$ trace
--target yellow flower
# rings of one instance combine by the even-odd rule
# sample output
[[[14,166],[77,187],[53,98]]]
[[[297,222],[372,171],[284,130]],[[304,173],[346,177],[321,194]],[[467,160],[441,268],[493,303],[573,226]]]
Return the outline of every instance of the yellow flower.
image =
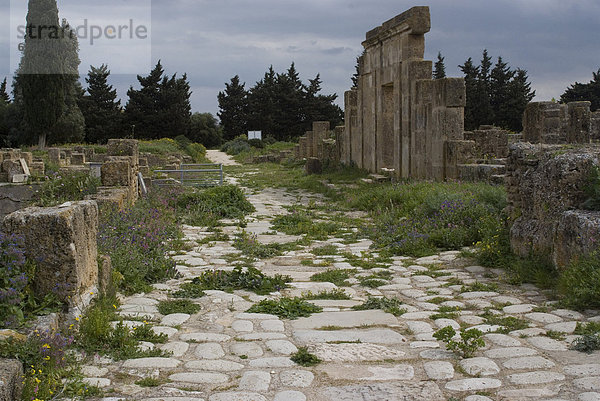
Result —
[[[46,343],[41,347],[44,348],[49,349],[52,347],[47,343]]]

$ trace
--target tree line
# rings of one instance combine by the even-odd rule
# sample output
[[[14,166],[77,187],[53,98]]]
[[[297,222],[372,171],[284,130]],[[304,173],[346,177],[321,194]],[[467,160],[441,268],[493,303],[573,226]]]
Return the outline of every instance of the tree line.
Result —
[[[340,124],[343,120],[343,110],[333,102],[338,98],[336,94],[326,95],[320,94],[322,81],[319,74],[306,84],[302,82],[297,71],[294,62],[285,73],[276,73],[272,66],[268,69],[263,78],[252,87],[247,90],[237,74],[225,85],[225,89],[218,94],[219,111],[218,116],[223,127],[223,136],[225,140],[230,140],[249,131],[262,131],[263,137],[269,137],[279,140],[290,140],[301,136],[309,130],[313,121],[330,121],[333,126]]]

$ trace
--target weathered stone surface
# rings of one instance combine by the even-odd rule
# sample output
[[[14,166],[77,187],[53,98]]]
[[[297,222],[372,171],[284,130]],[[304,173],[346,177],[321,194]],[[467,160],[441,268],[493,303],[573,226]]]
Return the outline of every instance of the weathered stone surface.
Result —
[[[502,382],[498,379],[482,378],[469,378],[471,379],[466,379],[448,382],[445,386],[446,389],[450,391],[462,392],[465,391],[478,391],[485,390],[496,389],[502,386]]]
[[[409,365],[393,365],[390,367],[353,365],[331,365],[330,364],[319,367],[319,371],[323,372],[329,376],[332,380],[347,380],[370,381],[394,381],[399,380],[406,381],[414,378],[414,368]]]
[[[4,231],[23,237],[27,257],[38,262],[33,287],[37,295],[42,296],[53,293],[59,296],[61,300],[71,303],[80,300],[90,292],[94,292],[98,281],[97,245],[98,217],[98,207],[94,201],[81,201],[62,206],[50,208],[28,208],[12,213],[4,219]]]
[[[209,401],[268,401],[265,397],[257,393],[247,392],[227,392],[223,393],[220,393],[209,396]]]
[[[555,363],[549,360],[542,357],[536,356],[531,357],[513,358],[503,362],[503,366],[508,369],[518,370],[522,370],[543,369],[549,369],[554,367]]]
[[[500,371],[500,369],[496,363],[490,359],[481,357],[474,358],[464,359],[460,361],[460,365],[469,375],[474,376],[492,376],[498,374]]]
[[[434,362],[425,362],[424,367],[425,371],[428,377],[433,380],[448,380],[454,378],[454,366],[449,362],[438,361]]]
[[[571,365],[565,366],[564,371],[567,375],[576,376],[600,376],[600,364],[585,364],[581,365]]]
[[[252,332],[254,327],[253,323],[251,321],[241,320],[237,320],[232,323],[232,329],[236,331],[237,332]]]
[[[401,359],[405,356],[404,352],[379,345],[373,344],[317,344],[311,347],[311,352],[318,356],[321,360],[333,362],[345,362],[376,361],[397,359]]]
[[[224,374],[220,373],[198,372],[188,372],[184,373],[178,373],[170,375],[169,379],[175,382],[180,382],[198,384],[220,384],[228,382],[229,380],[228,376]]]
[[[517,347],[522,345],[521,341],[515,338],[502,334],[488,334],[483,337],[487,340],[491,341],[493,344],[504,347]]]
[[[314,375],[312,372],[303,370],[287,370],[281,372],[279,376],[280,380],[284,386],[293,387],[297,387],[302,388],[309,387],[312,383],[314,379]]]
[[[283,391],[276,394],[274,399],[272,400],[275,401],[306,401],[306,397],[302,392],[290,390],[286,390],[288,391]]]
[[[251,358],[256,358],[262,356],[264,352],[260,345],[255,343],[249,342],[242,342],[240,343],[233,343],[230,347],[231,352],[239,356],[245,356]]]
[[[537,355],[539,353],[535,349],[522,347],[511,347],[507,348],[495,348],[484,352],[485,356],[492,359],[501,358],[513,358],[517,357]]]
[[[361,385],[356,385],[340,387],[327,387],[319,391],[316,400],[321,401],[327,401],[331,400],[342,401],[355,401],[359,400],[380,401],[402,401],[406,400],[417,401],[444,401],[445,398],[437,385],[429,382],[420,382],[416,383],[377,383]]]
[[[600,376],[593,376],[589,377],[581,378],[573,380],[573,384],[578,388],[582,390],[589,391],[600,391]]]
[[[535,313],[530,313],[525,315],[525,317],[529,319],[540,323],[547,324],[562,322],[564,320],[563,319],[553,314],[534,312]]]
[[[530,385],[552,383],[565,380],[565,376],[559,373],[554,372],[540,371],[532,372],[513,374],[506,377],[512,384],[519,385]]]
[[[395,316],[380,310],[371,310],[367,311],[330,312],[319,313],[306,318],[300,318],[292,323],[293,327],[298,330],[307,329],[316,329],[327,326],[336,326],[345,328],[354,327],[358,327],[362,325],[396,325],[398,322]]]
[[[375,330],[350,330],[328,331],[306,330],[298,330],[294,332],[294,337],[299,341],[303,343],[316,343],[341,341],[346,342],[354,342],[359,341],[363,343],[386,344],[400,344],[406,342],[406,338],[393,330],[387,329],[377,329]]]
[[[231,339],[231,337],[227,335],[222,334],[210,333],[190,333],[186,334],[182,334],[180,337],[180,340],[185,341],[208,342],[225,342]]]
[[[286,340],[268,340],[265,344],[269,350],[276,354],[286,355],[290,355],[297,352],[298,350],[296,346],[290,342]]]
[[[527,339],[528,342],[535,347],[539,348],[546,351],[565,351],[568,349],[566,344],[547,337],[532,337]]]
[[[283,332],[285,328],[283,322],[279,320],[262,320],[260,323],[261,328],[265,331],[268,332]]]
[[[239,388],[242,390],[251,390],[255,391],[264,392],[268,391],[271,380],[271,376],[269,372],[261,371],[246,371],[240,380]]]
[[[282,368],[295,366],[295,364],[290,358],[286,357],[268,357],[266,358],[260,358],[252,360],[249,365],[250,367],[259,368]]]
[[[21,399],[23,367],[21,361],[5,359],[0,359],[0,401],[11,401]]]
[[[232,361],[224,360],[197,360],[186,363],[185,365],[187,369],[196,370],[202,370],[222,372],[229,372],[238,371],[244,368],[244,365]]]
[[[164,326],[177,326],[181,325],[191,318],[189,314],[177,313],[165,316],[161,321],[161,325]]]
[[[196,346],[195,354],[198,358],[205,359],[218,359],[222,358],[225,354],[221,345],[217,343],[203,343]]]
[[[126,360],[123,364],[123,368],[144,369],[152,368],[165,369],[169,369],[178,367],[181,363],[178,359],[169,358],[151,357],[153,358],[146,358]]]

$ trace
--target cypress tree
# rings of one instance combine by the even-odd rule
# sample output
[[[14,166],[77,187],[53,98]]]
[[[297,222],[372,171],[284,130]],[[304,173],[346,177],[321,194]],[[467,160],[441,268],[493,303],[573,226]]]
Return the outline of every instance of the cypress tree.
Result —
[[[2,102],[6,104],[10,103],[10,98],[7,92],[7,78],[5,77],[3,81],[0,85],[0,102]]]
[[[495,125],[507,128],[512,117],[512,115],[515,111],[510,103],[510,99],[509,84],[513,78],[515,73],[508,67],[508,63],[504,62],[501,56],[498,59],[490,74],[490,90],[489,94],[491,107],[493,108],[495,117],[493,121]]]
[[[162,133],[160,137],[170,137],[185,136],[189,135],[191,112],[190,95],[191,97],[190,85],[187,79],[187,74],[184,74],[181,78],[177,78],[175,74],[169,78],[164,77],[160,86],[160,93],[159,118]]]
[[[225,83],[226,87],[224,92],[219,92],[218,97],[219,110],[218,115],[223,127],[223,139],[230,140],[238,136],[247,134],[248,108],[248,94],[245,88],[245,83],[241,83],[238,74],[231,79],[230,83]]]
[[[68,51],[70,46],[67,40],[63,39],[59,21],[56,0],[29,0],[26,24],[28,34],[25,35],[23,55],[18,69],[16,73],[16,82],[21,93],[23,103],[24,121],[32,134],[38,138],[38,145],[40,149],[44,148],[52,129],[58,121],[67,107],[66,101],[69,91],[69,84],[73,82],[67,75],[70,71],[68,58],[64,56]]]
[[[488,53],[487,49],[484,49],[482,59],[480,64],[475,95],[475,102],[477,106],[474,110],[474,120],[475,128],[484,125],[493,124],[494,120],[494,111],[492,107],[490,98],[491,78],[490,73],[492,64],[492,60]]]
[[[254,87],[249,90],[248,95],[248,130],[258,130],[262,131],[263,137],[275,137],[276,133],[275,128],[276,100],[276,73],[271,65],[262,79],[256,83]]]
[[[520,132],[523,128],[522,123],[522,117],[528,103],[532,101],[535,96],[535,91],[531,90],[531,85],[528,81],[527,71],[518,68],[514,73],[513,79],[508,84],[507,105],[506,107],[508,111],[504,127],[516,132]]]
[[[436,79],[442,79],[446,77],[446,73],[444,61],[446,59],[442,56],[441,52],[438,52],[437,60],[434,65],[433,78]]]

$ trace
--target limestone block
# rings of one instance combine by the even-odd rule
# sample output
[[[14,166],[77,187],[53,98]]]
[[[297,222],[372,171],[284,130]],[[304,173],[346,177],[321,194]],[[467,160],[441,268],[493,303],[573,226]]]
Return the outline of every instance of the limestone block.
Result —
[[[445,144],[444,153],[445,179],[450,179],[454,180],[459,178],[458,165],[465,164],[474,157],[475,151],[475,141],[463,140],[465,141],[446,141]]]
[[[567,135],[567,139],[568,143],[590,143],[590,124],[591,114],[590,110],[591,102],[584,101],[582,102],[572,102],[568,104],[568,111],[569,115]]]
[[[73,153],[71,157],[71,164],[79,166],[84,165],[86,160],[85,155],[84,153]]]
[[[309,157],[306,162],[305,169],[307,175],[317,174],[321,174],[323,170],[321,161],[317,158],[311,157]]]
[[[434,105],[438,106],[455,107],[466,107],[466,88],[464,78],[446,78],[432,81],[434,84]]]
[[[135,159],[132,160],[135,165],[139,165],[139,146],[137,140],[127,139],[109,139],[107,152],[109,156],[131,156]]]
[[[20,361],[16,360],[0,359],[0,401],[12,401],[21,399],[23,369]]]
[[[114,285],[113,279],[113,275],[112,264],[110,256],[104,255],[100,255],[98,259],[99,260],[98,269],[98,288],[99,292],[102,296],[109,297],[116,295],[116,289]]]
[[[588,255],[597,249],[597,244],[594,240],[600,237],[600,212],[592,212],[575,210],[566,212],[561,215],[556,231],[553,244],[553,262],[559,269],[566,267],[573,258]]]
[[[110,187],[119,186],[130,186],[133,180],[133,172],[131,168],[131,162],[130,158],[124,157],[112,157],[103,164],[101,168],[102,185]]]
[[[37,295],[42,296],[54,292],[65,302],[77,302],[76,296],[85,294],[96,286],[98,278],[97,248],[98,210],[96,202],[90,201],[67,203],[63,206],[48,208],[42,208],[34,207],[21,210],[8,215],[4,220],[4,228],[6,232],[22,236],[25,242],[26,256],[36,262],[36,272],[33,284],[34,290]]]
[[[21,154],[20,158],[24,159],[27,164],[27,165],[31,166],[31,165],[33,161],[33,154],[30,152],[21,152]]]
[[[29,168],[31,173],[33,176],[37,176],[39,177],[44,176],[45,172],[45,166],[44,162],[38,161],[34,161],[29,164]]]
[[[129,193],[128,188],[124,188],[120,187],[119,188],[109,187],[100,187],[96,194],[86,196],[86,200],[93,200],[97,202],[99,209],[107,208],[114,208],[118,210],[123,210],[126,206],[130,204]]]

